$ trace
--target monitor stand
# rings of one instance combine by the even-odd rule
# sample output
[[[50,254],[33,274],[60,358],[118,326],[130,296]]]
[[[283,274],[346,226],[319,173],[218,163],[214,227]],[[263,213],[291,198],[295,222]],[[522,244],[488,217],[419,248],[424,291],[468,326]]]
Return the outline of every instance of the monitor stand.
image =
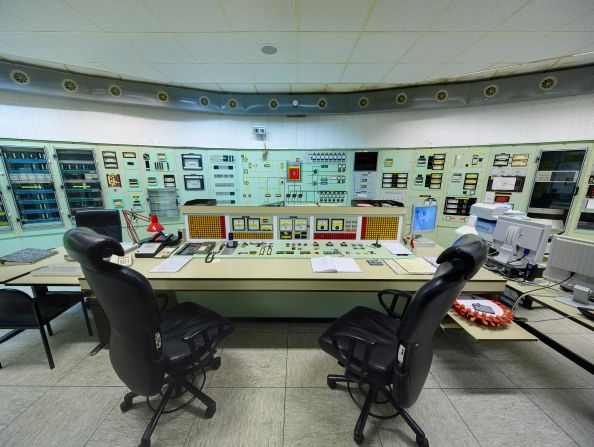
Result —
[[[562,303],[569,305],[573,307],[583,307],[594,311],[594,303],[589,302],[589,297],[594,293],[591,289],[582,286],[576,285],[574,288],[572,295],[564,295],[556,297],[555,300]]]

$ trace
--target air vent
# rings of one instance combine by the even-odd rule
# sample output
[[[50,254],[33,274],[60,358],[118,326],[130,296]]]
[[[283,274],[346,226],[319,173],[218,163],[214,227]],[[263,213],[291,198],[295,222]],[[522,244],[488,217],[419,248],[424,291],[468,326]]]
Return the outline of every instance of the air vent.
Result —
[[[111,96],[117,98],[121,97],[123,94],[122,88],[117,85],[113,84],[108,86],[108,91]]]
[[[28,74],[23,71],[19,70],[12,70],[10,73],[10,77],[13,82],[19,85],[25,85],[29,84],[30,80]]]
[[[319,100],[318,98],[317,104],[319,109],[325,109],[327,106],[327,100],[324,98],[320,98]]]
[[[442,89],[437,92],[435,96],[436,101],[441,102],[442,102],[446,101],[448,97],[448,93],[447,91]]]
[[[228,100],[227,104],[230,109],[234,109],[237,108],[238,104],[237,100],[232,98]]]
[[[165,103],[169,101],[169,96],[167,93],[163,91],[159,91],[156,95],[158,100],[163,103]]]
[[[489,98],[496,96],[498,94],[498,90],[499,90],[497,85],[492,84],[485,87],[485,88],[483,92],[484,97]]]
[[[359,107],[363,109],[367,107],[369,103],[369,101],[367,97],[361,97],[358,102],[359,106]]]
[[[199,99],[200,104],[205,107],[209,106],[210,105],[210,101],[208,97],[204,96],[201,96]]]
[[[557,79],[556,78],[552,76],[548,76],[548,77],[543,78],[540,82],[539,86],[542,91],[547,91],[551,90],[555,87],[557,83]]]
[[[62,87],[66,92],[70,93],[74,93],[78,91],[78,85],[74,80],[70,79],[63,79],[61,83]]]
[[[400,93],[396,96],[395,100],[398,105],[403,105],[407,102],[408,98],[406,93]]]
[[[269,101],[269,105],[270,109],[274,110],[278,108],[279,104],[277,100],[276,99],[272,99]]]

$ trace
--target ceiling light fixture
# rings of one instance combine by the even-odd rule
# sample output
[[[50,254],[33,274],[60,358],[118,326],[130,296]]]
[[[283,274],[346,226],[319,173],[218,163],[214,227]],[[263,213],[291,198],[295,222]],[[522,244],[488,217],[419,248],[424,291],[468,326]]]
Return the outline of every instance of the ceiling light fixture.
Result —
[[[278,49],[277,47],[271,44],[266,44],[261,47],[261,52],[266,55],[273,55],[277,53]]]

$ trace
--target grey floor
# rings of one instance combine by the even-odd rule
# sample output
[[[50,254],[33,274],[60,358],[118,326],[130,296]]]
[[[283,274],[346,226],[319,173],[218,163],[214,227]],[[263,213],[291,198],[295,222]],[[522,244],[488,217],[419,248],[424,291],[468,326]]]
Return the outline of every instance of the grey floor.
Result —
[[[458,331],[436,333],[434,361],[425,388],[410,412],[426,431],[432,446],[594,446],[594,377],[540,343],[512,343],[474,344]],[[317,348],[317,338],[324,324],[242,323],[221,349],[222,368],[207,375],[206,392],[217,401],[217,413],[210,421],[203,418],[203,407],[193,402],[187,409],[163,417],[153,436],[153,446],[354,446],[351,435],[358,413],[343,387],[332,391],[326,387],[325,376],[341,369]],[[88,354],[97,341],[85,334],[81,312],[76,308],[54,322],[55,334],[50,340],[56,363],[55,370],[49,370],[37,332],[27,331],[0,346],[0,435],[0,446],[136,446],[150,415],[144,402],[138,402],[127,414],[120,413],[119,402],[126,390],[111,369],[107,351],[90,358]],[[365,433],[365,446],[415,446],[413,435],[401,418],[386,421],[369,420]],[[592,333],[564,320],[537,324],[586,356],[594,356]],[[528,315],[532,320],[554,318],[547,310],[532,310]]]

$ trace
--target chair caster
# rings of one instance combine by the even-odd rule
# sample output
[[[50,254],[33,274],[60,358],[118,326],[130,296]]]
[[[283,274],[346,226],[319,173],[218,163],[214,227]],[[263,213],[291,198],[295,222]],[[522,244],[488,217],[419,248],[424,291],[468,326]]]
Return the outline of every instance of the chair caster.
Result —
[[[131,409],[133,403],[132,400],[129,400],[125,399],[121,402],[120,407],[121,411],[124,413]],[[150,444],[150,441],[149,442]]]
[[[212,405],[211,407],[207,407],[207,408],[204,415],[206,419],[209,419],[213,417],[216,411],[216,405]]]
[[[214,358],[210,365],[212,370],[217,370],[220,368],[221,364],[221,358],[219,357],[215,357],[217,358]]]
[[[333,380],[329,378],[327,378],[327,386],[331,389],[336,389],[337,387],[337,383]]]
[[[365,435],[361,434],[354,433],[353,438],[356,444],[362,444],[364,440],[364,436]]]
[[[416,438],[416,442],[419,447],[429,447],[429,442],[427,437],[421,437],[417,436]]]
[[[141,441],[139,445],[139,447],[149,447],[151,446],[151,442],[150,439],[141,439]]]

